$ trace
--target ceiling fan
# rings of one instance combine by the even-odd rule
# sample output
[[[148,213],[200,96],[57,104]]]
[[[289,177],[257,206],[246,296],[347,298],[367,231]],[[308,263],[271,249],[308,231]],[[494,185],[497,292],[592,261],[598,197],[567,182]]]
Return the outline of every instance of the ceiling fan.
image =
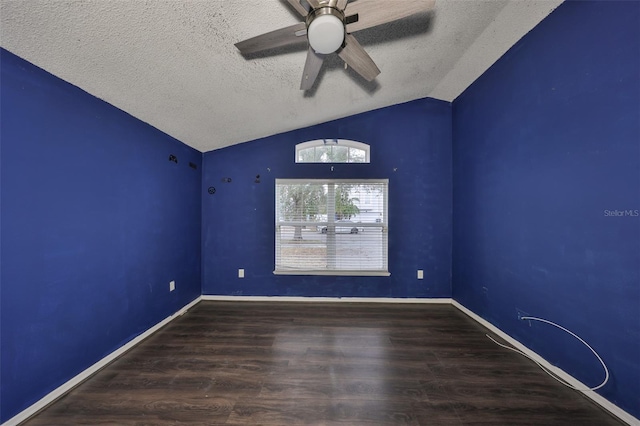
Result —
[[[304,90],[310,89],[317,77],[326,55],[336,53],[351,68],[368,81],[372,81],[381,71],[351,33],[407,17],[414,14],[431,10],[435,4],[435,0],[356,0],[348,4],[349,0],[286,0],[306,21],[254,37],[234,44],[244,56],[274,48],[300,43],[305,34],[309,45],[300,88]]]

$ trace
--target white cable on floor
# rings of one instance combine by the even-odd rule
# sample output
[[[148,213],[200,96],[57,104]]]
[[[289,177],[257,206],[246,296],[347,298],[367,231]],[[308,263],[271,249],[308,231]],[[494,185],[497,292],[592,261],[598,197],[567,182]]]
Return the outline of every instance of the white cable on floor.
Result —
[[[488,338],[498,345],[502,347],[518,353],[534,362],[544,371],[553,378],[566,386],[579,391],[594,391],[604,386],[609,381],[609,371],[605,363],[599,355],[587,342],[571,331],[551,321],[540,318],[528,316],[522,316],[520,320],[530,320],[539,321],[556,327],[568,333],[577,339],[591,350],[591,352],[595,355],[602,365],[605,371],[605,377],[603,382],[597,386],[589,388],[579,388],[574,386],[558,376],[539,362],[520,350],[500,343],[487,334],[486,335]]]

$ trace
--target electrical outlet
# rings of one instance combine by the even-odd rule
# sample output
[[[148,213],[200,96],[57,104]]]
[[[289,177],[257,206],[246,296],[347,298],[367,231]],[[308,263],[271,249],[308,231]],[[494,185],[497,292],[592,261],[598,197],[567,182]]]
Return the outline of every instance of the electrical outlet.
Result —
[[[238,277],[240,278],[244,278],[245,276],[245,270],[241,268],[242,269],[238,269]]]
[[[424,274],[423,270],[417,270],[417,279],[421,279],[420,280],[424,278]]]
[[[175,282],[173,279],[169,284],[169,288],[170,292],[174,291],[175,289]]]

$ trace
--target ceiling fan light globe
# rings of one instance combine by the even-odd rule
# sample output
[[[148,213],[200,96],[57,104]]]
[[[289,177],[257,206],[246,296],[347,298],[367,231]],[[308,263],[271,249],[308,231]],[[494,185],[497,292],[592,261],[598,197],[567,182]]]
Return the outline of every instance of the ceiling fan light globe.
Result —
[[[307,34],[310,45],[315,52],[319,54],[328,54],[336,51],[343,45],[345,34],[344,24],[338,17],[331,15],[322,15],[315,18],[310,24],[307,30]]]

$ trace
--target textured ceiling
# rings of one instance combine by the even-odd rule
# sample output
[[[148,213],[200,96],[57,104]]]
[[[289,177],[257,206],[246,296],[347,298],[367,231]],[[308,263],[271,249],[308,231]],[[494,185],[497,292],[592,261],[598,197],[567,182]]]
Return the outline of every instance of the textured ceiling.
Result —
[[[0,0],[0,46],[201,151],[206,151],[390,105],[425,97],[452,101],[509,48],[560,4],[561,0],[487,0],[465,1],[437,0],[435,10],[354,34],[383,72],[372,82],[366,82],[350,70],[345,70],[337,55],[326,61],[312,90],[305,92],[298,90],[307,51],[305,45],[244,58],[234,46],[236,42],[301,21],[285,1],[213,0],[170,0],[166,1],[118,0],[73,1],[57,0]]]

